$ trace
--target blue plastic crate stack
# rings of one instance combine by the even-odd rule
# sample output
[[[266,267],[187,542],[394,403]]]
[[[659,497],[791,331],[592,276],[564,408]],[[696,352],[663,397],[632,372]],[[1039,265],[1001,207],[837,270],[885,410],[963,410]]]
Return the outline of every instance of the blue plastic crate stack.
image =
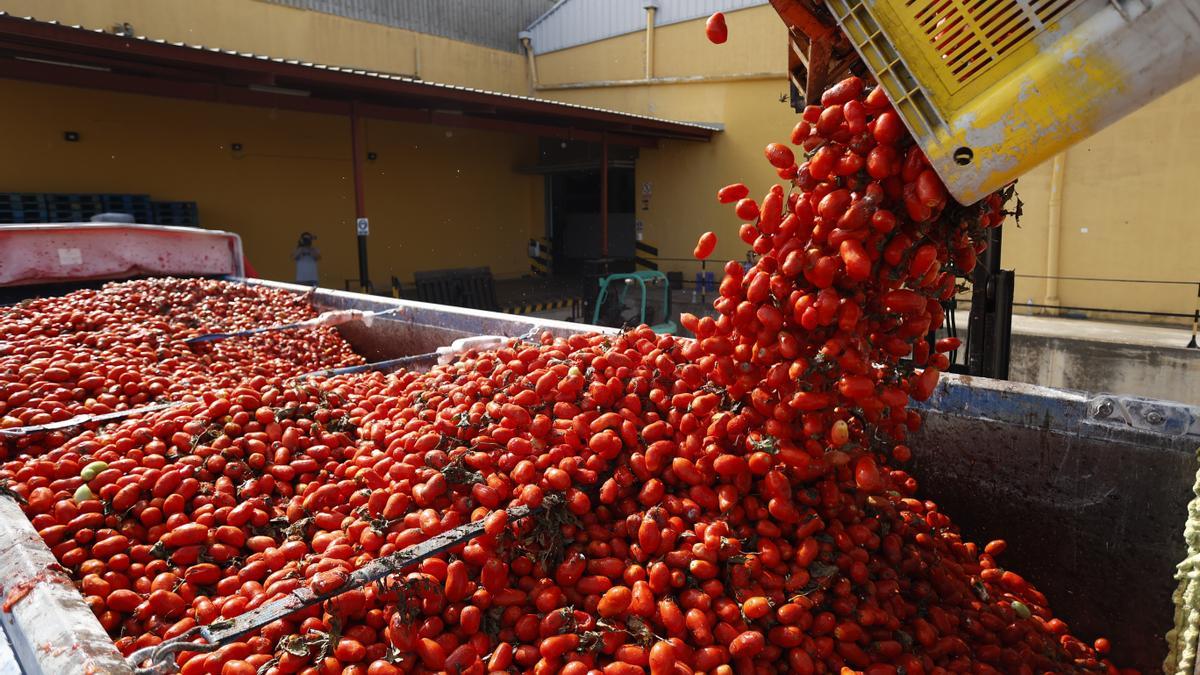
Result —
[[[100,194],[46,194],[48,222],[59,223],[87,222],[93,216],[104,211]]]
[[[46,222],[47,216],[46,203],[43,195],[34,193],[0,193],[0,224],[17,224]]]
[[[101,203],[105,213],[122,213],[132,215],[137,223],[154,223],[154,211],[150,195],[126,194],[106,194],[101,196]]]
[[[148,194],[82,194],[60,193],[0,193],[0,224],[64,223],[87,222],[94,216],[101,213],[119,213],[131,215],[137,223],[195,227],[200,225],[197,203],[190,201],[153,201]]]
[[[171,201],[167,202],[153,202],[154,224],[180,226],[199,226],[198,208],[196,202],[182,201]]]

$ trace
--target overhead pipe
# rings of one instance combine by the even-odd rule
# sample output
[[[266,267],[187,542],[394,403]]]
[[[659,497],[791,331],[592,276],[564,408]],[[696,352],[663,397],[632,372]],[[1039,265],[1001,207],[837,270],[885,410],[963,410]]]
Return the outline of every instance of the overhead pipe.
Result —
[[[657,0],[647,0],[644,6],[646,13],[645,60],[645,80],[650,81],[654,76],[654,49],[655,27],[656,12],[658,8]]]
[[[1048,220],[1046,270],[1046,284],[1044,304],[1054,306],[1061,304],[1059,296],[1059,273],[1062,214],[1063,210],[1062,197],[1065,182],[1066,152],[1057,154],[1053,159],[1048,202]],[[1056,313],[1052,308],[1049,312]]]
[[[545,91],[602,88],[659,85],[696,84],[733,81],[774,80],[785,79],[789,76],[784,71],[762,71],[755,72],[709,75],[657,77],[648,79],[604,80],[546,84],[539,84],[535,86],[535,91]]]

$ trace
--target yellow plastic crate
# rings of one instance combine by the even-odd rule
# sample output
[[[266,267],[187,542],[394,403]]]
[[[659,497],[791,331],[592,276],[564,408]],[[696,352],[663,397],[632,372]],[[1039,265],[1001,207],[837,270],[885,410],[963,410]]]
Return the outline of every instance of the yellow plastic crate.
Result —
[[[950,190],[960,202],[971,203],[1006,184],[1072,144],[1088,136],[1200,72],[1200,0],[827,0],[826,4],[887,93]]]

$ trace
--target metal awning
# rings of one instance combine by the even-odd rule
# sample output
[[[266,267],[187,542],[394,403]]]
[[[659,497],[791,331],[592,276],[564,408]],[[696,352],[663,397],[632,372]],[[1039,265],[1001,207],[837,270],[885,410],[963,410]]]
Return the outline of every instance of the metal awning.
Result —
[[[425,81],[406,76],[341,67],[106,32],[0,13],[0,78],[203,101],[269,107],[319,113],[349,115],[354,111],[363,117],[499,131],[572,140],[602,141],[638,147],[654,147],[658,139],[708,141],[719,128],[715,126],[662,119],[555,101]]]

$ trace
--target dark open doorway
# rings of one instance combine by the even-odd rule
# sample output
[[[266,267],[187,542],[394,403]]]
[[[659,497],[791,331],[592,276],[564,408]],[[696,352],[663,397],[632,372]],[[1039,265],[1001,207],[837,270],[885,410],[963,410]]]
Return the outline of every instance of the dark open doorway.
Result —
[[[635,214],[636,198],[634,165],[637,155],[637,149],[610,145],[608,149],[607,222],[607,248],[601,206],[602,183],[601,170],[603,149],[599,143],[576,142],[545,139],[540,143],[540,161],[535,170],[545,174],[546,214],[545,239],[551,243],[552,272],[556,275],[574,276],[583,273],[597,260],[632,261],[635,254]]]
[[[605,258],[620,260],[632,259],[635,251],[634,212],[635,195],[634,182],[634,169],[630,167],[609,167],[608,172],[608,197],[607,256],[602,242],[603,232],[600,209],[601,185],[599,168],[549,174],[546,179],[551,208],[547,215],[548,235],[553,247],[553,273],[563,275],[579,274],[583,261]]]

